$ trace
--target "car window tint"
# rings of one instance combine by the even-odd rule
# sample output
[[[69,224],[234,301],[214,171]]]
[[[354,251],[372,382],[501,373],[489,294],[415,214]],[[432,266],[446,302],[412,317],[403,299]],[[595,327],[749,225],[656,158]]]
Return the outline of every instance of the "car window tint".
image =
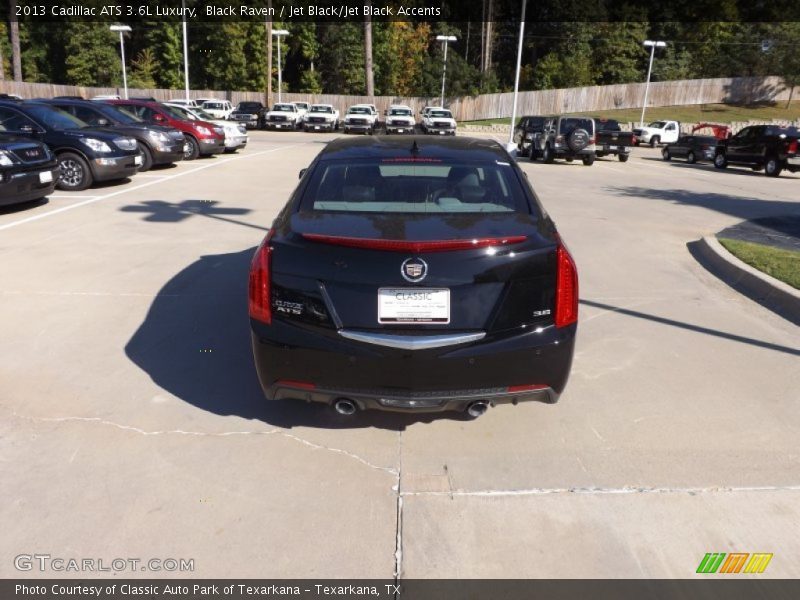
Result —
[[[71,106],[73,110],[69,111],[75,116],[90,125],[94,126],[98,125],[98,120],[105,118],[96,111],[87,107],[79,106]]]
[[[576,129],[584,129],[589,132],[593,132],[593,120],[588,118],[566,118],[561,120],[559,131],[559,133],[566,134]]]
[[[301,210],[313,211],[368,212],[417,214],[436,213],[504,213],[513,212],[530,213],[530,208],[523,189],[511,164],[501,161],[475,163],[464,161],[433,160],[422,162],[417,160],[401,158],[380,160],[376,158],[353,161],[333,160],[320,162],[315,168],[301,203]]]
[[[9,131],[13,132],[22,130],[22,126],[35,127],[34,123],[29,119],[20,113],[11,109],[0,107],[0,131]]]

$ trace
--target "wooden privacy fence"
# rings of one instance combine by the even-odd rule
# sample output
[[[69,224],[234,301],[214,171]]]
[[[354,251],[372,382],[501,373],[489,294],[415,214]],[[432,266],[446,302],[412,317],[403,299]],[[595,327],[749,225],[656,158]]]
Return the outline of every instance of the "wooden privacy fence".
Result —
[[[787,101],[790,92],[778,77],[753,78],[724,78],[655,82],[651,83],[647,107],[721,103],[747,103]],[[641,107],[644,99],[645,83],[627,84],[519,92],[517,115],[529,114],[538,115],[597,111]],[[446,98],[446,103],[458,121],[467,121],[511,117],[514,93],[499,93],[467,97]],[[287,102],[300,101],[332,104],[342,112],[354,103],[374,103],[381,112],[393,104],[406,104],[417,112],[427,105],[439,105],[439,97],[413,97],[332,95],[323,94],[283,93],[282,100]],[[74,95],[88,98],[102,94],[122,94],[122,88],[104,88],[7,81],[0,81],[0,93],[16,94],[24,98],[51,97],[59,95]],[[192,98],[215,98],[231,100],[234,104],[245,100],[264,101],[264,92],[193,90],[189,93]],[[147,89],[131,89],[128,96],[146,96],[164,100],[184,97],[184,90]],[[277,101],[277,93],[273,92],[273,101]]]

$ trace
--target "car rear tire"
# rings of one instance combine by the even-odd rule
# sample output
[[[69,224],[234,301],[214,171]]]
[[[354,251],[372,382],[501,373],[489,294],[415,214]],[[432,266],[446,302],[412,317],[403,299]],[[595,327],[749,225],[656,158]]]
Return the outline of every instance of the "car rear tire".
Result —
[[[151,169],[153,165],[153,157],[152,153],[148,147],[144,143],[139,143],[140,154],[142,157],[142,164],[139,169],[139,172],[145,172]]]
[[[687,163],[692,164],[696,163],[696,157],[693,151],[688,151],[686,159]]]
[[[662,159],[665,161],[670,161],[671,159],[672,158],[668,147],[666,147],[662,149]]]
[[[185,137],[188,148],[184,153],[184,160],[188,161],[197,159],[199,157],[200,153],[199,143],[197,141],[194,137],[190,135],[186,135]]]
[[[625,163],[623,162],[627,162],[630,156],[629,154],[619,154],[618,157],[619,161]]]
[[[539,157],[539,151],[532,146],[531,146],[529,150],[528,157],[531,162],[535,162]]]
[[[650,141],[650,144],[651,148],[655,148],[659,143],[660,141],[660,137],[658,136],[653,136]]]
[[[60,189],[70,191],[81,191],[90,187],[93,182],[93,177],[88,162],[81,156],[75,153],[69,152],[64,152],[58,156],[58,160],[61,173],[56,186]]]
[[[551,148],[549,144],[545,146],[543,151],[542,158],[543,162],[549,164],[554,162],[555,157]]]
[[[773,157],[768,157],[764,167],[765,171],[765,175],[772,177],[778,177],[782,171],[782,166],[777,158]]]
[[[714,167],[720,169],[724,169],[728,166],[728,162],[726,157],[724,153],[719,152],[715,155],[714,162]]]
[[[584,165],[587,166],[592,166],[595,160],[595,157],[591,155],[587,155],[589,156],[583,156],[582,159]]]

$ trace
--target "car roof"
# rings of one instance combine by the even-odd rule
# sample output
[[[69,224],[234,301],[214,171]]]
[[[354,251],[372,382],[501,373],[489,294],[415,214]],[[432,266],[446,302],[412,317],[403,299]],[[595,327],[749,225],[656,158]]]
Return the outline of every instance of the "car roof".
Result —
[[[380,157],[385,158],[407,156],[415,146],[420,158],[453,158],[469,160],[508,161],[509,157],[504,148],[496,140],[465,137],[447,137],[411,136],[393,137],[379,136],[375,137],[337,138],[328,143],[319,155],[320,160],[331,160]]]

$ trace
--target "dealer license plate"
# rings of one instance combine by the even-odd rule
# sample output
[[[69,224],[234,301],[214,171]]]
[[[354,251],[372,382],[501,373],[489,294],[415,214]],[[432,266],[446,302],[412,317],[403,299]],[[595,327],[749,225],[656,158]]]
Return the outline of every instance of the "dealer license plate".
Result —
[[[46,172],[41,172],[39,173],[39,177],[40,183],[44,184],[45,183],[49,183],[53,181],[53,177],[52,172],[48,171],[44,171]]]
[[[450,320],[450,290],[445,288],[379,288],[378,293],[378,320],[381,324],[404,323],[435,324],[448,324]]]

